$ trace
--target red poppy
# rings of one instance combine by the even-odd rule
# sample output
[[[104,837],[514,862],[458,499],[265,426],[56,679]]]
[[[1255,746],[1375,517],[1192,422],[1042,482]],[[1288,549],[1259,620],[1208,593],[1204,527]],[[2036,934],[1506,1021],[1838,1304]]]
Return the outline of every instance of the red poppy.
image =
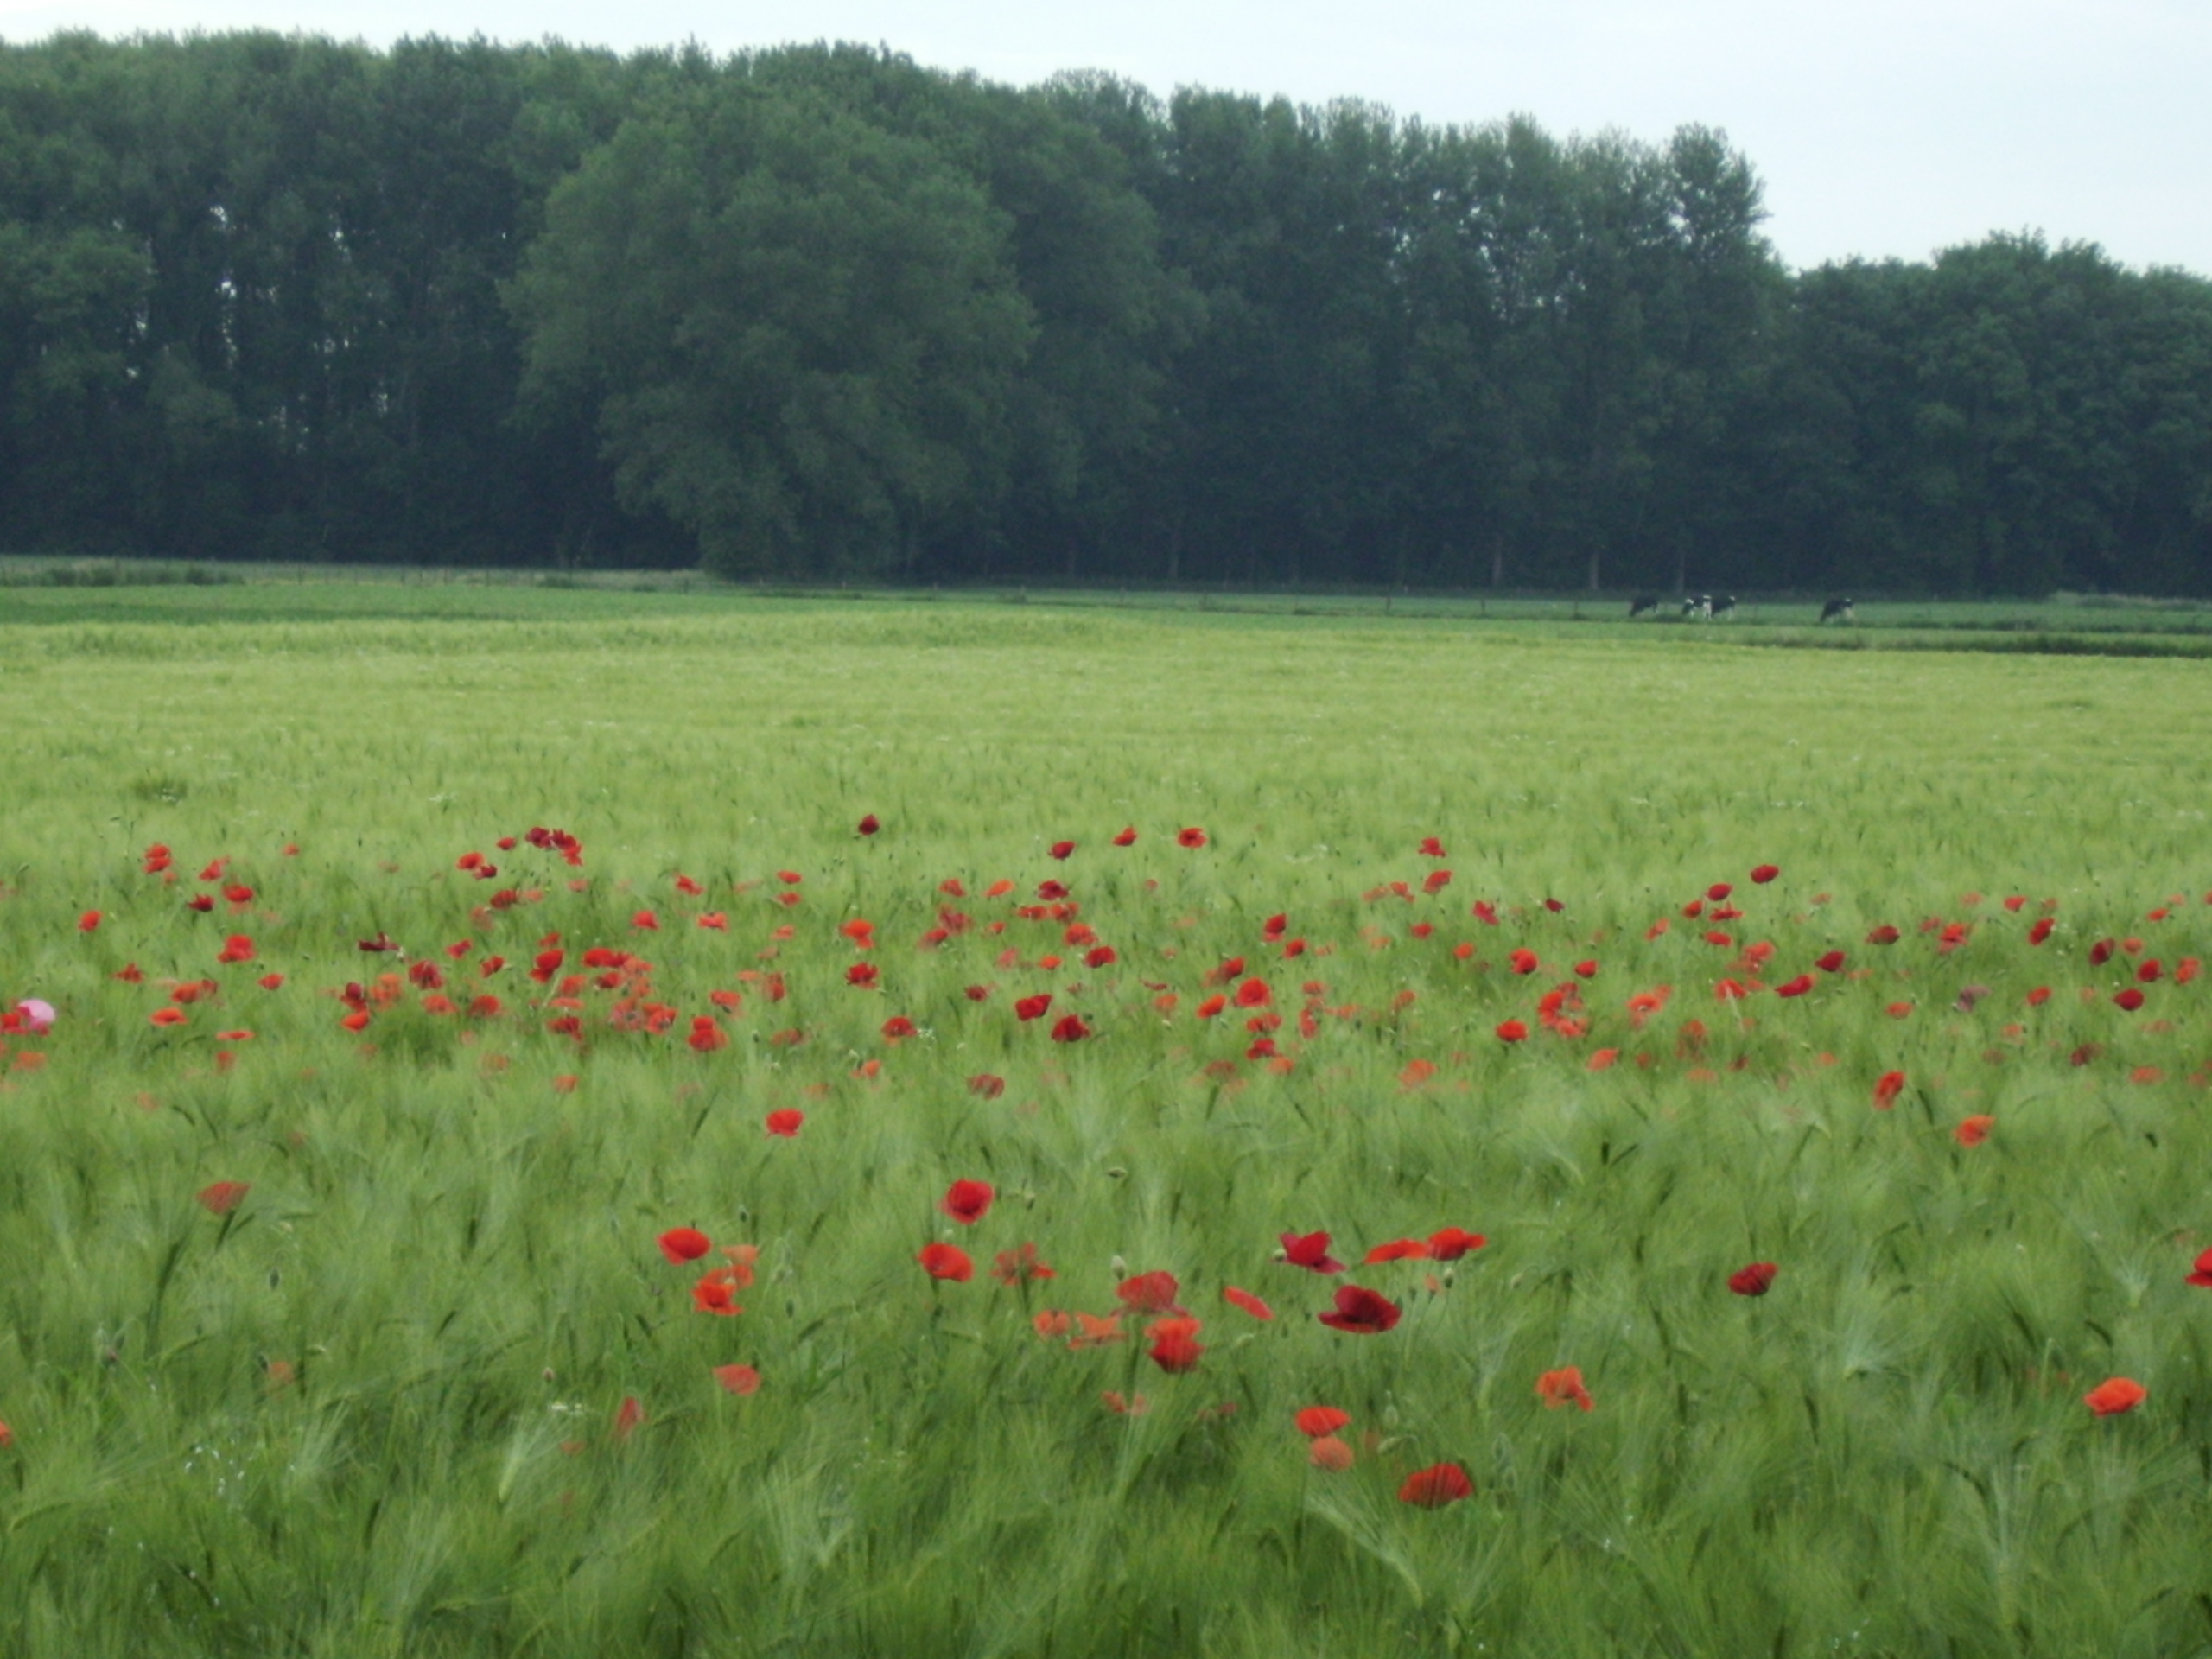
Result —
[[[1732,1274],[1727,1280],[1728,1287],[1735,1294],[1749,1297],[1764,1296],[1770,1288],[1778,1271],[1777,1264],[1770,1262],[1753,1262]]]
[[[1055,1270],[1040,1260],[1034,1243],[1025,1242],[1017,1249],[997,1252],[992,1271],[994,1277],[1009,1286],[1027,1281],[1056,1278]]]
[[[918,1029],[911,1019],[903,1015],[894,1015],[886,1020],[881,1027],[881,1035],[893,1043],[916,1035]]]
[[[702,1053],[715,1052],[727,1046],[728,1036],[712,1016],[702,1014],[694,1017],[691,1028],[686,1039],[688,1045],[696,1052]]]
[[[4,1421],[0,1421],[0,1452],[11,1448],[14,1443],[14,1439],[12,1431]]]
[[[1804,995],[1814,987],[1815,982],[1811,975],[1801,975],[1775,988],[1777,995],[1785,998],[1792,998]]]
[[[213,1183],[200,1190],[196,1195],[197,1201],[211,1213],[219,1216],[227,1215],[240,1204],[251,1190],[250,1184],[238,1181],[222,1180]]]
[[[1071,1014],[1064,1017],[1054,1025],[1051,1033],[1052,1040],[1057,1043],[1071,1043],[1084,1039],[1092,1034],[1091,1029],[1077,1015]]]
[[[1102,1393],[1102,1402],[1109,1410],[1116,1414],[1141,1416],[1148,1414],[1149,1402],[1141,1394],[1127,1399],[1118,1391],[1108,1390]]]
[[[1237,988],[1234,1000],[1236,1007],[1263,1007],[1269,1004],[1272,999],[1271,989],[1265,981],[1255,977],[1245,980]]]
[[[1077,843],[1071,840],[1056,842],[1049,848],[1049,854],[1053,859],[1064,861],[1070,857],[1076,849]]]
[[[995,1195],[994,1187],[988,1183],[972,1179],[959,1179],[951,1184],[939,1206],[943,1212],[962,1224],[971,1225],[980,1221],[991,1207]]]
[[[804,1112],[795,1109],[781,1109],[769,1112],[765,1121],[766,1132],[772,1135],[788,1138],[796,1137],[799,1133],[804,1119]]]
[[[83,912],[78,920],[78,929],[82,932],[90,933],[97,930],[102,919],[102,912],[97,910],[90,910]]]
[[[194,911],[204,913],[213,911],[213,898],[209,894],[197,894],[187,901],[187,907]]]
[[[733,1317],[742,1313],[743,1309],[734,1301],[734,1293],[743,1281],[735,1268],[721,1268],[708,1273],[694,1285],[692,1293],[695,1309],[724,1317]]]
[[[1754,884],[1763,885],[1772,882],[1780,874],[1779,867],[1772,864],[1762,864],[1753,868],[1750,874],[1750,878]]]
[[[1987,1137],[1994,1123],[1993,1115],[1976,1114],[1961,1120],[1954,1131],[1955,1137],[1961,1147],[1972,1147],[1981,1144]]]
[[[1116,1286],[1116,1295],[1128,1311],[1140,1314],[1182,1313],[1174,1303],[1179,1287],[1175,1275],[1164,1270],[1157,1270],[1125,1278]]]
[[[1274,1317],[1273,1310],[1263,1299],[1249,1292],[1233,1286],[1224,1287],[1223,1293],[1224,1300],[1254,1318],[1264,1321],[1271,1321]]]
[[[1496,1035],[1499,1040],[1510,1044],[1524,1040],[1529,1033],[1527,1026],[1522,1021],[1516,1020],[1509,1020],[1499,1024],[1496,1028]]]
[[[2027,940],[2031,945],[2040,945],[2047,940],[2056,927],[2054,918],[2045,917],[2036,921],[2028,931]]]
[[[1535,1390],[1548,1409],[1554,1409],[1573,1402],[1586,1413],[1594,1408],[1594,1402],[1586,1388],[1578,1367],[1567,1367],[1544,1373],[1538,1379]]]
[[[172,1006],[165,1006],[153,1011],[148,1018],[153,1025],[167,1027],[184,1024],[188,1017],[181,1008]]]
[[[1573,971],[1580,977],[1587,980],[1594,977],[1599,970],[1599,963],[1594,960],[1584,960],[1574,964]]]
[[[1430,1245],[1422,1239],[1401,1239],[1379,1244],[1371,1248],[1363,1259],[1363,1265],[1372,1265],[1410,1259],[1427,1259],[1432,1254]]]
[[[1351,1446],[1335,1435],[1324,1435],[1312,1440],[1309,1444],[1308,1461],[1315,1467],[1332,1471],[1340,1471],[1353,1465],[1355,1456]]]
[[[1402,1484],[1397,1494],[1401,1502],[1425,1508],[1440,1508],[1471,1497],[1474,1490],[1471,1480],[1460,1465],[1444,1462],[1414,1472]]]
[[[1866,942],[1871,944],[1887,945],[1896,944],[1900,937],[1899,931],[1894,925],[1882,925],[1872,929],[1866,936]]]
[[[1110,1344],[1123,1340],[1124,1335],[1120,1326],[1121,1313],[1102,1316],[1079,1313],[1074,1315],[1077,1329],[1077,1334],[1069,1340],[1071,1348],[1078,1349]]]
[[[1885,1110],[1891,1108],[1907,1084],[1905,1074],[1901,1071],[1891,1071],[1882,1074],[1875,1084],[1872,1098],[1875,1109]]]
[[[1334,1309],[1317,1315],[1320,1322],[1339,1331],[1353,1334],[1377,1334],[1392,1330],[1402,1316],[1401,1307],[1376,1292],[1356,1286],[1344,1286],[1336,1290]]]
[[[1138,832],[1134,825],[1129,825],[1112,837],[1112,844],[1117,847],[1127,847],[1134,844],[1138,837]]]
[[[2198,1255],[2195,1261],[2193,1271],[2187,1276],[2186,1283],[2202,1287],[2212,1287],[2212,1249],[2208,1249]]]
[[[639,1399],[635,1395],[624,1397],[613,1419],[613,1433],[618,1442],[626,1441],[645,1420],[645,1413]]]
[[[2143,992],[2132,986],[2115,994],[2113,1000],[2116,1006],[2126,1012],[2135,1012],[2142,1007],[2145,999]]]
[[[1303,1408],[1295,1414],[1294,1421],[1300,1432],[1311,1439],[1333,1434],[1337,1430],[1348,1425],[1351,1420],[1350,1414],[1337,1408],[1324,1406]]]
[[[2113,1376],[2083,1395],[2084,1402],[2098,1417],[2130,1413],[2147,1397],[2147,1389],[2133,1380],[2122,1376]]]
[[[1453,1226],[1443,1229],[1430,1236],[1427,1242],[1431,1258],[1441,1262],[1452,1262],[1485,1246],[1487,1242],[1485,1236]]]
[[[1041,993],[1018,999],[1014,1007],[1019,1020],[1025,1022],[1031,1021],[1041,1017],[1048,1011],[1052,1001],[1052,993]]]
[[[855,963],[846,969],[846,979],[849,986],[858,988],[875,988],[880,971],[875,963]]]
[[[926,1246],[918,1254],[917,1260],[932,1279],[966,1282],[972,1277],[973,1265],[971,1258],[960,1248],[948,1243],[934,1243]]]
[[[1205,1348],[1194,1339],[1201,1324],[1197,1319],[1184,1317],[1161,1319],[1151,1327],[1152,1345],[1149,1357],[1165,1371],[1173,1374],[1186,1373],[1197,1368]]]
[[[856,826],[856,832],[862,836],[873,836],[878,833],[881,826],[878,817],[872,812],[863,816]]]
[[[1005,1079],[994,1074],[980,1073],[970,1077],[968,1080],[969,1091],[983,1098],[995,1099],[1002,1096],[1005,1089]]]
[[[1525,976],[1535,973],[1541,965],[1539,956],[1534,951],[1522,947],[1510,952],[1509,960],[1511,969],[1516,975]]]
[[[749,1395],[756,1392],[760,1385],[760,1375],[755,1368],[743,1364],[729,1364],[714,1368],[713,1373],[718,1383],[728,1392],[739,1396]]]
[[[671,1264],[681,1265],[705,1255],[711,1248],[711,1241],[704,1233],[690,1227],[677,1227],[661,1234],[657,1242],[663,1255]]]
[[[1179,845],[1186,849],[1200,849],[1207,845],[1208,839],[1205,830],[1198,827],[1186,827],[1178,831],[1177,841]]]
[[[1344,1270],[1344,1264],[1327,1255],[1331,1236],[1326,1231],[1318,1231],[1301,1236],[1288,1232],[1280,1235],[1284,1260],[1289,1264],[1325,1274],[1339,1274]]]

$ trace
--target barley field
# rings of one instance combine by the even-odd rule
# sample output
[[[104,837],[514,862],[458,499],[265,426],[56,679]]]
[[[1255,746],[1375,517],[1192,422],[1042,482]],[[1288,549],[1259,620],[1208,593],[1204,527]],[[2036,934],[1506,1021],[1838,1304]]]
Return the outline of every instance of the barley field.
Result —
[[[1400,614],[302,584],[0,594],[0,1652],[11,1656],[2178,1656],[2212,1649],[2212,663],[2181,657],[1755,648],[1717,631]]]

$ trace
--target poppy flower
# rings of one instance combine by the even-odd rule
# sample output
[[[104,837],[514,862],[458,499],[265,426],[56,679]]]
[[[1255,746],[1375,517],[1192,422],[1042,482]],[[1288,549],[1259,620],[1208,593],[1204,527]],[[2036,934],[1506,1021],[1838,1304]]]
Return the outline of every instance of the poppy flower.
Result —
[[[1902,1071],[1891,1071],[1882,1074],[1875,1084],[1872,1098],[1874,1109],[1880,1110],[1888,1110],[1906,1085],[1906,1076]]]
[[[1954,1130],[1955,1138],[1961,1147],[1970,1147],[1980,1145],[1986,1139],[1994,1123],[1994,1116],[1986,1114],[1976,1114],[1961,1120]]]
[[[0,1452],[11,1448],[14,1443],[13,1433],[5,1421],[0,1421]]]
[[[1128,1311],[1141,1314],[1181,1313],[1174,1303],[1179,1287],[1176,1276],[1164,1270],[1157,1270],[1125,1278],[1116,1286],[1116,1294]]]
[[[625,1396],[619,1408],[613,1421],[613,1438],[619,1442],[626,1441],[645,1421],[645,1412],[636,1396]]]
[[[714,1368],[713,1375],[719,1384],[730,1394],[741,1396],[749,1395],[756,1392],[760,1385],[760,1375],[755,1368],[743,1364],[729,1364]]]
[[[1587,980],[1595,977],[1599,970],[1599,963],[1594,960],[1584,960],[1574,964],[1573,970],[1579,977]]]
[[[772,1135],[787,1138],[797,1137],[804,1120],[804,1112],[795,1109],[781,1109],[769,1112],[765,1121],[766,1133]]]
[[[660,1234],[657,1243],[665,1259],[674,1265],[681,1265],[705,1255],[711,1248],[711,1241],[704,1233],[690,1227],[678,1227]]]
[[[1344,1286],[1337,1289],[1333,1310],[1317,1315],[1320,1322],[1339,1331],[1353,1334],[1378,1334],[1392,1330],[1402,1318],[1402,1307],[1375,1291],[1355,1286]]]
[[[1878,945],[1887,945],[1896,944],[1900,937],[1899,930],[1893,925],[1883,925],[1872,929],[1866,937],[1866,943]]]
[[[872,812],[863,816],[856,826],[856,833],[863,836],[873,836],[880,831],[881,826],[878,817]]]
[[[849,966],[846,971],[846,980],[849,986],[858,988],[869,989],[876,987],[880,971],[874,963],[856,963]]]
[[[1227,1286],[1223,1290],[1223,1299],[1253,1318],[1264,1321],[1271,1321],[1274,1317],[1273,1310],[1266,1301],[1257,1295],[1233,1286]]]
[[[1069,1340],[1071,1348],[1078,1349],[1110,1344],[1123,1340],[1124,1335],[1120,1325],[1122,1315],[1118,1313],[1103,1316],[1077,1313],[1075,1316],[1077,1333]]]
[[[694,1285],[692,1293],[695,1309],[724,1317],[734,1317],[744,1311],[734,1301],[734,1293],[741,1282],[735,1269],[723,1268],[709,1272]]]
[[[1077,1015],[1071,1014],[1064,1017],[1055,1024],[1051,1033],[1052,1040],[1057,1043],[1071,1043],[1086,1039],[1092,1034],[1091,1029]]]
[[[1186,849],[1201,849],[1207,845],[1208,838],[1205,831],[1201,828],[1193,826],[1182,829],[1178,832],[1177,840],[1179,845]]]
[[[213,898],[205,893],[195,895],[187,901],[187,907],[195,912],[205,913],[212,911],[213,907]]]
[[[1431,1235],[1427,1242],[1430,1257],[1440,1262],[1454,1262],[1486,1245],[1486,1236],[1453,1226],[1445,1228]]]
[[[1427,1259],[1431,1255],[1431,1248],[1426,1241],[1416,1239],[1402,1239],[1372,1246],[1363,1259],[1363,1265],[1371,1265],[1410,1259]]]
[[[162,1027],[184,1024],[188,1017],[181,1009],[174,1006],[164,1006],[152,1012],[149,1017],[150,1023]]]
[[[1271,988],[1265,981],[1255,977],[1245,980],[1237,988],[1234,1000],[1236,1006],[1246,1008],[1268,1006],[1272,999]]]
[[[1775,988],[1777,995],[1785,998],[1794,998],[1806,995],[1814,987],[1815,982],[1811,975],[1804,974],[1797,976]]]
[[[1474,1490],[1471,1480],[1460,1465],[1445,1462],[1415,1471],[1408,1476],[1397,1492],[1400,1502],[1426,1508],[1440,1508],[1471,1497]]]
[[[1161,1319],[1151,1328],[1152,1344],[1148,1356],[1165,1371],[1173,1374],[1186,1373],[1197,1368],[1205,1348],[1194,1339],[1201,1324],[1195,1319],[1185,1317]]]
[[[2113,999],[2116,1006],[2126,1012],[2133,1012],[2141,1008],[2145,1001],[2144,992],[2131,987],[2116,993]]]
[[[2130,1413],[2147,1397],[2147,1389],[2133,1380],[2122,1376],[2113,1376],[2083,1395],[2084,1402],[2098,1417]]]
[[[894,1042],[915,1036],[918,1029],[911,1019],[903,1015],[894,1015],[886,1020],[881,1027],[881,1034],[886,1039]]]
[[[961,1179],[951,1184],[939,1206],[943,1212],[962,1224],[971,1225],[980,1221],[991,1207],[995,1195],[994,1187],[988,1182]]]
[[[1522,1042],[1529,1034],[1528,1027],[1523,1022],[1517,1020],[1510,1020],[1501,1023],[1497,1027],[1495,1034],[1500,1041],[1510,1044]]]
[[[1770,1262],[1753,1262],[1732,1274],[1727,1280],[1728,1288],[1735,1294],[1748,1297],[1764,1296],[1770,1288],[1778,1271],[1777,1264]]]
[[[972,1278],[973,1261],[963,1249],[948,1243],[934,1243],[924,1247],[916,1259],[931,1278],[966,1283]]]
[[[1043,993],[1020,998],[1015,1001],[1014,1009],[1018,1019],[1025,1023],[1041,1017],[1048,1011],[1052,1001],[1052,993]]]
[[[1764,885],[1770,883],[1778,877],[1780,871],[1778,867],[1772,864],[1762,864],[1753,868],[1750,874],[1750,879],[1754,884]]]
[[[994,1074],[980,1073],[970,1077],[967,1081],[969,1091],[983,1098],[995,1099],[1002,1096],[1005,1089],[1005,1079]]]
[[[1218,993],[1204,1000],[1194,1009],[1194,1016],[1200,1020],[1210,1020],[1217,1016],[1229,1005],[1226,995]]]
[[[1309,1444],[1308,1460],[1313,1466],[1332,1471],[1340,1471],[1352,1466],[1356,1458],[1351,1446],[1342,1440],[1333,1435],[1324,1435],[1312,1440]]]
[[[1034,1243],[1025,1242],[1017,1249],[997,1252],[992,1271],[993,1276],[1003,1284],[1010,1286],[1030,1281],[1050,1279],[1057,1276],[1055,1270],[1040,1260]]]
[[[1117,847],[1127,847],[1134,844],[1138,837],[1138,832],[1134,825],[1129,825],[1112,837],[1112,844]]]
[[[1344,1270],[1344,1264],[1327,1255],[1331,1236],[1326,1231],[1318,1231],[1301,1236],[1287,1232],[1280,1235],[1284,1260],[1291,1265],[1325,1274],[1339,1274]]]
[[[1511,969],[1516,975],[1526,976],[1535,973],[1541,963],[1536,952],[1520,947],[1510,953],[1509,960]]]
[[[1066,1335],[1071,1325],[1071,1317],[1067,1312],[1056,1310],[1041,1310],[1032,1317],[1033,1327],[1040,1338],[1049,1342]]]
[[[1311,1440],[1332,1434],[1350,1423],[1351,1419],[1349,1414],[1337,1408],[1324,1406],[1303,1408],[1295,1414],[1294,1421],[1298,1430]]]
[[[2202,1287],[2212,1287],[2212,1249],[2208,1249],[2198,1255],[2195,1261],[2193,1271],[2188,1275],[2185,1281],[2190,1284]]]
[[[702,1014],[694,1017],[691,1028],[686,1039],[688,1045],[695,1051],[702,1053],[716,1052],[727,1046],[728,1036],[712,1016]]]
[[[1107,1409],[1116,1414],[1129,1415],[1143,1415],[1148,1413],[1149,1402],[1144,1395],[1138,1395],[1131,1398],[1125,1398],[1118,1390],[1103,1391],[1101,1398]]]
[[[1548,1409],[1555,1409],[1573,1402],[1586,1413],[1594,1408],[1594,1402],[1586,1388],[1578,1367],[1567,1367],[1543,1373],[1537,1381],[1535,1390]]]
[[[2055,920],[2046,916],[2036,921],[2028,931],[2027,940],[2030,944],[2039,946],[2048,939],[2055,928]]]
[[[227,1215],[240,1204],[251,1190],[250,1184],[238,1181],[222,1180],[213,1183],[196,1193],[196,1200],[211,1213],[219,1216]]]
[[[97,930],[102,919],[102,912],[97,910],[88,910],[81,913],[77,924],[79,931],[88,934]]]
[[[1077,843],[1071,840],[1053,842],[1049,849],[1049,855],[1056,860],[1064,861],[1070,857],[1077,849]]]

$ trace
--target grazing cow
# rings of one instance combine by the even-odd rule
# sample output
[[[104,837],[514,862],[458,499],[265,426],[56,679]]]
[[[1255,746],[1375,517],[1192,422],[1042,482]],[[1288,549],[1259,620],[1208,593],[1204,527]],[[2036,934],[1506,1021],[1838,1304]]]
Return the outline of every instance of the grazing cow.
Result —
[[[1717,620],[1732,619],[1737,608],[1737,600],[1733,594],[1720,596],[1711,600],[1709,613],[1712,619]]]
[[[1638,594],[1631,600],[1629,614],[1630,620],[1649,614],[1656,614],[1661,603],[1658,596],[1651,594]]]
[[[1684,595],[1681,601],[1681,613],[1684,620],[1710,620],[1712,616],[1712,601],[1709,594]]]
[[[1831,597],[1823,606],[1820,618],[1821,623],[1839,622],[1848,623],[1855,620],[1853,601],[1849,597]]]

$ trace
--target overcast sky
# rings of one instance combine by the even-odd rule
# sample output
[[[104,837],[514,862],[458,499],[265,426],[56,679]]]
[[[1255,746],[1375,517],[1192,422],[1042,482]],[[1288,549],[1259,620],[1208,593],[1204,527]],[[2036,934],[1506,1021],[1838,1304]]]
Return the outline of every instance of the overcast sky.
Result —
[[[1688,121],[1723,127],[1765,180],[1772,241],[1797,266],[1852,255],[1915,258],[1993,231],[2039,230],[2052,240],[2094,240],[2127,264],[2180,265],[2212,276],[2212,0],[1138,0],[1065,9],[1014,0],[943,0],[927,6],[878,0],[653,0],[617,8],[544,0],[0,0],[0,38],[23,42],[66,27],[112,34],[256,27],[324,33],[378,43],[426,33],[527,41],[548,35],[623,49],[696,40],[714,50],[825,38],[887,43],[925,63],[1024,83],[1065,68],[1108,68],[1166,94],[1184,84],[1287,96],[1306,103],[1356,95],[1434,122],[1482,122],[1523,111],[1560,133],[1612,126],[1651,140]]]

